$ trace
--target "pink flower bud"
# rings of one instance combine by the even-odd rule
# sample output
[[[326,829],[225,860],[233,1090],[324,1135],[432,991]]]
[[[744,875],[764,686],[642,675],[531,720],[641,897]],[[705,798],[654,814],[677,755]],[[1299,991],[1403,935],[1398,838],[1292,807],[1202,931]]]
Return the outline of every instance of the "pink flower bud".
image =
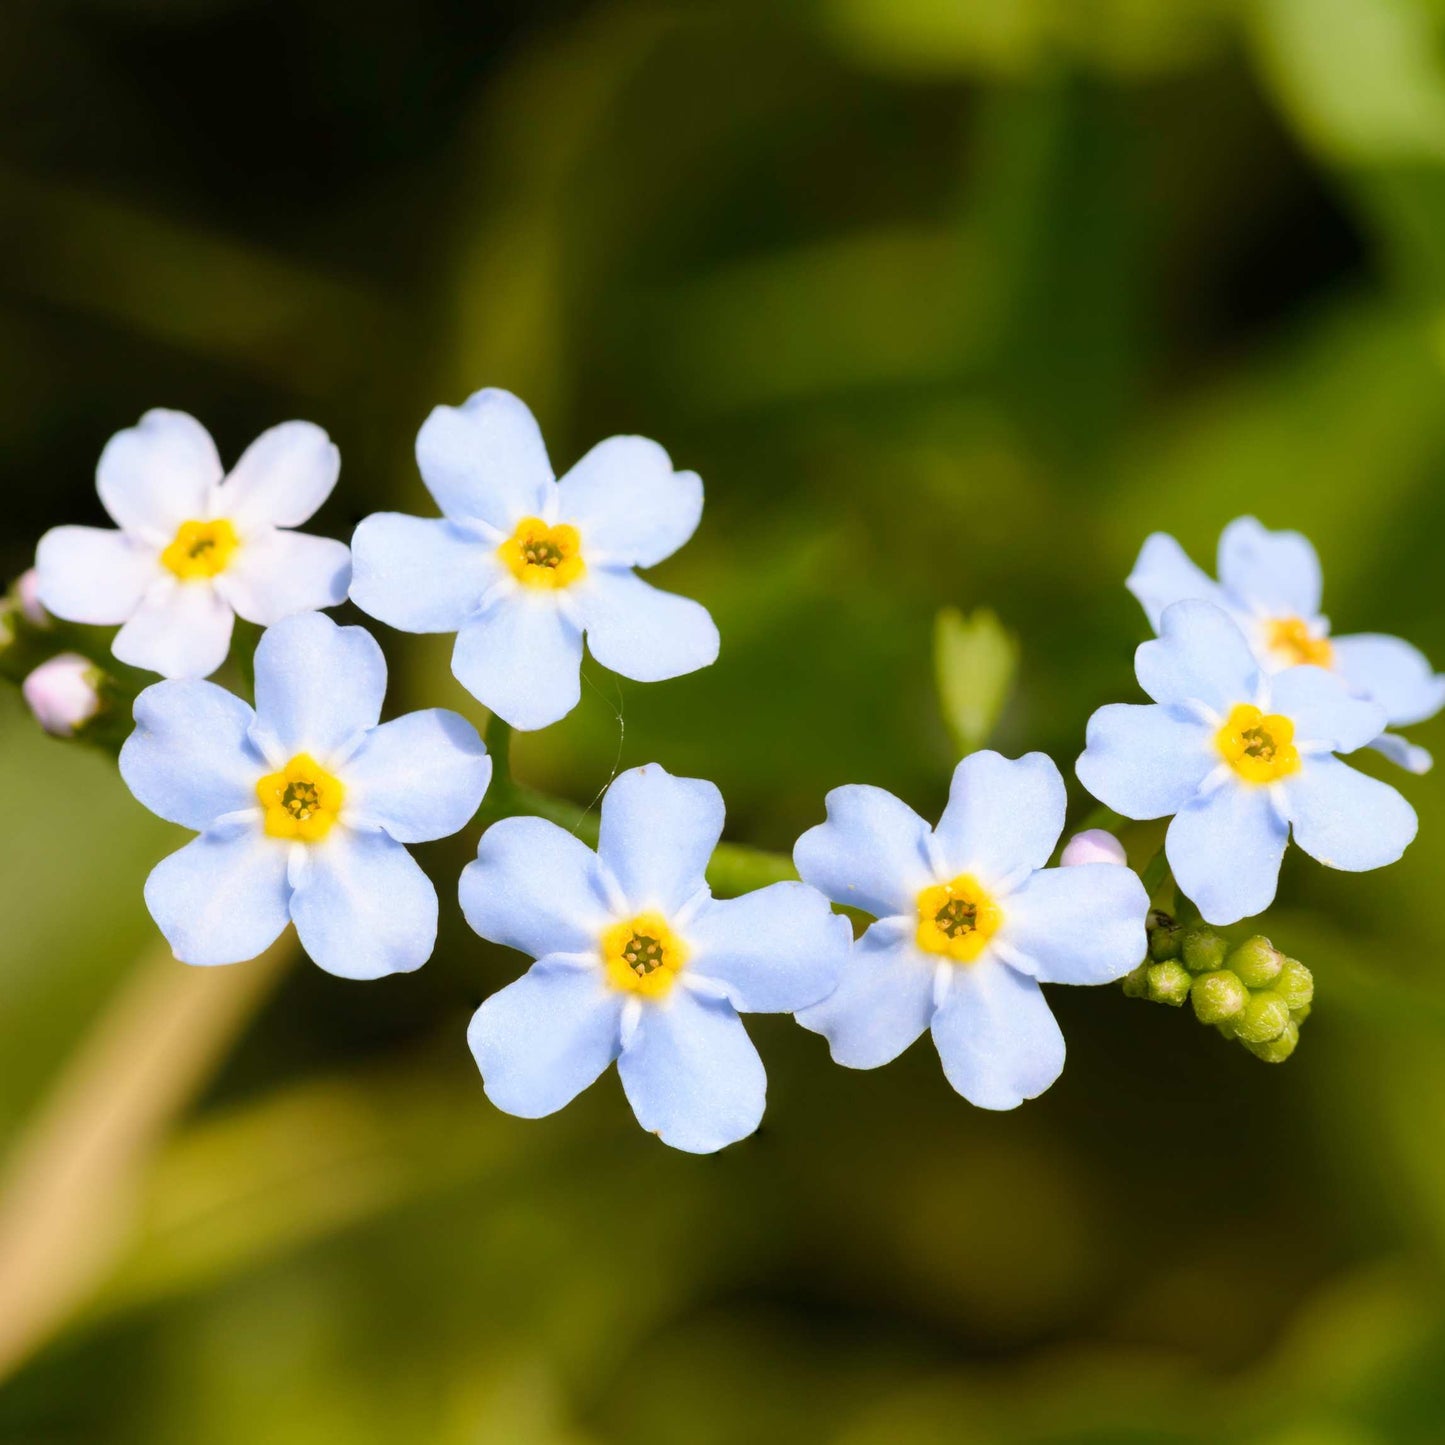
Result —
[[[1075,835],[1065,847],[1061,856],[1061,865],[1068,866],[1090,863],[1108,863],[1122,865],[1126,860],[1125,850],[1113,835],[1103,830],[1090,829]]]
[[[37,629],[48,630],[53,624],[53,619],[40,602],[38,592],[38,575],[36,569],[30,568],[15,582],[15,593],[22,614],[28,623]]]
[[[100,697],[97,685],[97,671],[89,660],[75,653],[63,653],[47,661],[30,673],[22,685],[23,694],[32,712],[44,730],[57,737],[69,737],[97,714],[100,708]]]

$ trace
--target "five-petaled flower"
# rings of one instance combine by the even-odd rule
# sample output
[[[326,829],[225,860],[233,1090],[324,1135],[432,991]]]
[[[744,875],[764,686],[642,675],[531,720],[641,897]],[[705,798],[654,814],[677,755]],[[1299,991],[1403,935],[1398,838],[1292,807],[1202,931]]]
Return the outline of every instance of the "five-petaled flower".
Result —
[[[526,974],[481,1004],[468,1036],[491,1101],[507,1112],[532,1119],[560,1110],[617,1059],[622,1085],[640,1123],[675,1148],[705,1154],[753,1133],[763,1116],[766,1083],[762,1064],[738,1016],[740,1012],[795,1012],[831,991],[851,950],[851,929],[819,893],[802,882],[779,882],[731,900],[714,899],[703,874],[721,833],[725,811],[719,791],[707,781],[674,777],[653,763],[619,775],[603,799],[597,852],[563,829],[540,819],[516,816],[491,826],[461,879],[461,907],[480,936],[527,953],[537,960]]]
[[[1174,537],[1157,532],[1146,540],[1127,582],[1157,632],[1165,609],[1178,600],[1195,599],[1213,602],[1229,613],[1243,632],[1261,666],[1270,674],[1296,665],[1312,665],[1333,671],[1355,691],[1378,702],[1389,725],[1406,726],[1432,718],[1445,704],[1445,675],[1436,674],[1422,653],[1400,638],[1378,634],[1331,637],[1329,619],[1321,614],[1322,578],[1318,556],[1307,538],[1294,531],[1271,532],[1250,516],[1231,521],[1219,539],[1216,583],[1190,560]],[[1410,771],[1422,773],[1431,767],[1430,753],[1395,734],[1383,731],[1368,744]]]
[[[294,922],[303,947],[324,970],[358,980],[414,970],[431,955],[439,910],[434,887],[403,845],[441,838],[462,829],[481,803],[493,766],[475,729],[457,714],[435,708],[379,724],[387,674],[380,647],[366,631],[312,612],[286,619],[264,633],[255,655],[256,709],[215,684],[193,680],[161,681],[142,692],[135,704],[136,729],[121,751],[120,771],[136,798],[160,816],[201,834],[155,867],[145,887],[147,906],[180,961],[219,965],[254,958]]]
[[[289,530],[309,519],[333,489],[339,472],[339,453],[321,428],[300,420],[267,430],[249,446],[229,475],[225,474],[211,436],[197,420],[179,411],[151,410],[138,425],[112,436],[97,465],[97,490],[118,530],[63,525],[44,535],[37,550],[38,600],[55,616],[77,623],[121,626],[112,646],[117,659],[170,678],[200,678],[215,672],[228,655],[235,616],[267,626],[291,614],[339,604],[346,598],[350,566],[346,544]]]
[[[800,875],[838,903],[861,909],[877,918],[858,943],[835,993],[797,1016],[801,1024],[827,1037],[835,1061],[853,1068],[873,1068],[893,1060],[929,1028],[952,1087],[980,1108],[1010,1109],[1048,1089],[1064,1067],[1065,1044],[1039,983],[1099,984],[1122,977],[1145,957],[1148,898],[1137,875],[1116,863],[1092,862],[1066,868],[1045,868],[1065,824],[1065,786],[1056,765],[1040,752],[1012,761],[991,751],[965,757],[954,772],[949,801],[935,830],[899,799],[876,786],[845,786],[827,795],[827,820],[800,837],[793,853]]]
[[[1377,737],[1384,724],[1384,708],[1350,691],[1338,676],[1316,666],[1296,666],[1272,675],[1259,665],[1240,629],[1223,610],[1206,601],[1182,601],[1163,610],[1159,639],[1141,644],[1136,653],[1136,676],[1153,705],[1105,705],[1088,722],[1086,749],[1076,765],[1079,778],[1094,796],[1128,818],[1172,817],[1165,850],[1176,881],[1210,924],[1226,925],[1261,912],[1274,898],[1281,861],[1291,831],[1302,850],[1329,866],[1350,871],[1370,870],[1398,860],[1417,830],[1414,810],[1394,789],[1353,769],[1333,754],[1358,750]]]
[[[384,512],[365,519],[355,533],[352,599],[368,613],[404,631],[458,633],[451,666],[461,683],[492,711],[517,728],[537,729],[562,719],[578,703],[584,631],[594,658],[615,672],[640,682],[669,679],[712,664],[718,653],[718,630],[701,604],[649,586],[632,569],[653,566],[680,548],[697,528],[703,503],[702,481],[692,472],[675,472],[663,448],[635,435],[614,437],[595,445],[560,481],[555,480],[538,426],[528,408],[509,392],[486,388],[458,408],[437,406],[418,433],[416,451],[421,476],[444,516],[438,520]]]

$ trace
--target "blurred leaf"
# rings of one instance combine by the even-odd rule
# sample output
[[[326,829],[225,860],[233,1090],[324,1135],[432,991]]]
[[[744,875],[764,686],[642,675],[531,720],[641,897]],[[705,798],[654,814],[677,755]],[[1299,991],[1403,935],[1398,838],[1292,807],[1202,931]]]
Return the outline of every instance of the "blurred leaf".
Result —
[[[1017,637],[1005,629],[991,610],[982,607],[966,618],[958,608],[945,607],[936,614],[934,630],[934,661],[936,684],[944,718],[960,755],[967,755],[988,741],[1011,694],[1020,656]]]

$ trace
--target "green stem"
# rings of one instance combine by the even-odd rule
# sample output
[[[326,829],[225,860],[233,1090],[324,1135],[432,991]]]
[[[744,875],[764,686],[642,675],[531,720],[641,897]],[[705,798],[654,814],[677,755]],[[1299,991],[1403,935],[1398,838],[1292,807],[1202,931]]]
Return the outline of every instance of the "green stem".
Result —
[[[509,793],[515,790],[511,771],[511,756],[512,726],[494,712],[487,721],[485,732],[485,741],[488,752],[493,760],[493,787]]]

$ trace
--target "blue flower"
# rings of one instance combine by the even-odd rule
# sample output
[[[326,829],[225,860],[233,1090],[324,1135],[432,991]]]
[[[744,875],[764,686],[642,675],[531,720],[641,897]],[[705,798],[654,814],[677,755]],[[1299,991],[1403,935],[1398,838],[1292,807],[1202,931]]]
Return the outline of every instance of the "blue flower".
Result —
[[[339,453],[320,427],[297,420],[271,428],[250,445],[227,476],[205,427],[185,413],[152,409],[137,426],[112,436],[97,465],[97,490],[119,530],[68,525],[50,530],[39,543],[36,566],[38,601],[54,616],[84,624],[120,626],[112,651],[119,660],[170,678],[208,676],[228,655],[235,615],[264,626],[299,612],[335,605],[346,599],[350,570],[349,549],[341,542],[291,531],[313,514],[331,492],[339,475]]]
[[[515,728],[537,729],[562,719],[578,702],[584,631],[594,658],[613,671],[637,681],[661,681],[710,665],[718,655],[718,630],[701,604],[654,588],[634,574],[669,557],[691,537],[700,519],[704,492],[696,473],[675,473],[664,449],[643,437],[614,437],[598,444],[556,482],[537,423],[521,400],[504,391],[486,388],[458,408],[437,406],[421,429],[416,443],[417,465],[444,518],[426,519],[385,512],[363,520],[354,537],[355,574],[350,595],[366,612],[404,631],[458,633],[451,666],[462,685]]]
[[[1066,1046],[1039,983],[1097,984],[1120,978],[1145,957],[1148,896],[1135,873],[1114,863],[1084,863],[1066,868],[1044,868],[1064,827],[1065,783],[1051,759],[1037,752],[1012,761],[990,751],[966,757],[955,770],[947,806],[935,830],[896,797],[874,786],[845,786],[827,795],[827,820],[800,837],[793,853],[800,875],[835,901],[876,916],[856,947],[836,993],[798,1015],[798,1022],[828,1038],[833,1059],[847,1067],[870,1068],[888,1063],[930,1028],[947,1077],[957,1091],[980,1108],[1010,1109],[1048,1089],[1062,1071]]]
[[[1353,872],[1373,869],[1397,860],[1416,832],[1415,811],[1393,788],[1354,770],[1333,754],[1353,752],[1377,737],[1385,721],[1382,707],[1351,692],[1336,675],[1314,666],[1293,667],[1272,675],[1259,665],[1242,633],[1226,612],[1206,601],[1182,601],[1163,610],[1159,639],[1142,644],[1136,652],[1136,676],[1154,705],[1115,704],[1101,708],[1090,721],[1077,775],[1094,796],[1126,817],[1141,819],[1172,815],[1165,850],[1176,880],[1210,924],[1226,925],[1261,912],[1274,899],[1279,868],[1290,831],[1300,848],[1328,866]]]
[[[368,633],[312,612],[287,619],[264,633],[255,655],[256,710],[214,683],[172,680],[148,687],[135,701],[136,728],[119,755],[121,774],[136,797],[152,811],[201,835],[155,867],[144,890],[149,910],[180,961],[201,965],[232,963],[257,956],[294,921],[302,946],[325,971],[359,980],[417,969],[432,954],[439,911],[434,887],[404,846],[454,834],[475,814],[491,777],[491,761],[473,726],[452,711],[423,710],[378,726],[387,678],[381,649]]]
[[[781,882],[730,900],[713,899],[703,874],[724,826],[723,800],[711,782],[673,777],[654,763],[619,775],[603,798],[598,851],[543,819],[517,816],[491,826],[460,882],[461,903],[468,921],[483,938],[520,950],[538,960],[525,975],[482,1003],[470,1026],[469,1041],[490,1099],[507,1113],[534,1119],[560,1110],[616,1060],[624,1090],[640,1124],[678,1150],[709,1153],[753,1133],[763,1116],[766,1083],[762,1064],[738,1016],[740,1012],[791,1012],[817,1001],[834,987],[851,945],[851,929],[819,893],[800,882]]]
[[[1261,666],[1271,674],[1296,665],[1315,665],[1336,673],[1352,690],[1379,703],[1389,725],[1406,726],[1432,718],[1445,704],[1445,675],[1436,674],[1423,654],[1402,639],[1374,633],[1331,638],[1329,619],[1320,613],[1322,582],[1319,560],[1309,540],[1294,531],[1270,532],[1251,516],[1231,521],[1219,538],[1217,584],[1191,561],[1173,537],[1162,533],[1149,536],[1127,581],[1157,633],[1164,610],[1176,601],[1195,599],[1213,602],[1228,612],[1241,629]],[[1368,745],[1413,772],[1424,773],[1432,764],[1430,753],[1397,735],[1383,732]]]

